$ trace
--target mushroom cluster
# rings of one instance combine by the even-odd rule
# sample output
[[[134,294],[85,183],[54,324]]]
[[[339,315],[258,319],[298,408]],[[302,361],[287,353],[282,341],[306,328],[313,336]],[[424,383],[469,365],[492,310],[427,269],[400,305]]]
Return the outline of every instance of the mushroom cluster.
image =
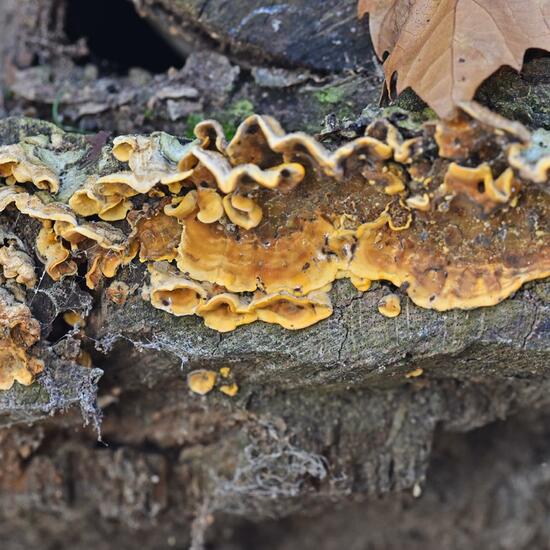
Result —
[[[25,143],[0,148],[0,173],[6,184],[0,188],[0,212],[10,206],[42,222],[35,249],[49,276],[55,280],[77,274],[79,257],[87,258],[86,283],[92,290],[136,258],[147,265],[151,279],[142,294],[155,307],[177,315],[198,315],[213,329],[224,332],[258,320],[292,329],[305,328],[331,315],[330,286],[336,279],[347,278],[363,292],[375,281],[386,280],[401,288],[417,306],[439,310],[496,305],[527,281],[550,276],[550,202],[548,182],[550,155],[546,146],[516,125],[484,120],[475,109],[455,120],[430,123],[414,130],[399,127],[383,118],[372,121],[360,136],[331,150],[303,132],[286,133],[272,117],[253,115],[245,120],[229,143],[217,121],[202,121],[195,129],[196,139],[190,143],[162,132],[116,137],[111,149],[120,169],[68,180],[54,169],[55,147]],[[398,296],[380,306],[387,316],[398,315]]]

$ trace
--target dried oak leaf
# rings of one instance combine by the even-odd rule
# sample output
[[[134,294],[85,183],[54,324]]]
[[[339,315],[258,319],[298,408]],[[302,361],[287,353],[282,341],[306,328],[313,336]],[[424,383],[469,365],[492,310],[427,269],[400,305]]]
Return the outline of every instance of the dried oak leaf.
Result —
[[[383,66],[388,86],[397,71],[397,93],[409,86],[443,118],[451,117],[460,102],[472,99],[478,86],[501,66],[508,65],[520,71],[525,51],[529,48],[550,49],[550,0],[359,0],[358,9],[359,18],[369,13],[372,41],[377,54],[382,58],[389,52]]]

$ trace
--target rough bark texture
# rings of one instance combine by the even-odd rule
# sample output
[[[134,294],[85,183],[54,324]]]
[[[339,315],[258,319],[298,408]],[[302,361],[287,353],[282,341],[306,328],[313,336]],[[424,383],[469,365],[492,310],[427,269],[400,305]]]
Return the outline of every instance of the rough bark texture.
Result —
[[[135,292],[121,308],[107,299],[104,288],[93,294],[70,282],[52,283],[46,276],[27,299],[42,326],[46,369],[34,385],[0,392],[0,535],[7,550],[26,548],[188,548],[242,549],[431,548],[548,548],[549,526],[550,282],[531,284],[495,308],[438,313],[420,309],[404,299],[401,317],[384,319],[374,307],[385,290],[382,284],[361,295],[343,280],[333,291],[334,316],[299,333],[257,323],[220,336],[193,318],[176,318],[154,309]],[[324,116],[336,112],[336,122],[376,100],[378,78],[363,24],[352,24],[355,0],[322,3],[300,0],[278,5],[262,0],[244,3],[167,0],[135,2],[142,15],[166,32],[182,57],[182,68],[153,75],[139,68],[116,74],[66,38],[59,12],[67,3],[47,0],[36,2],[7,2],[0,7],[0,67],[4,84],[4,109],[10,114],[53,115],[57,123],[84,129],[106,129],[117,133],[160,129],[185,135],[196,118],[216,114],[229,129],[251,109],[278,115],[287,127],[321,131]],[[479,92],[507,114],[535,126],[549,127],[548,114],[542,103],[549,93],[545,57],[532,60],[521,78],[505,70]],[[228,365],[241,390],[233,399],[216,391],[203,398],[189,393],[184,375],[200,366],[215,370]],[[17,117],[0,121],[0,145],[58,130],[48,123]],[[91,308],[92,312],[81,343],[59,320],[63,310]],[[30,242],[38,227],[5,217],[2,222]],[[74,361],[81,345],[92,354],[94,369],[84,368]],[[118,278],[130,284],[142,282],[142,268],[125,269]],[[86,136],[67,133],[62,138],[84,148]],[[424,373],[416,379],[405,376],[419,367]]]

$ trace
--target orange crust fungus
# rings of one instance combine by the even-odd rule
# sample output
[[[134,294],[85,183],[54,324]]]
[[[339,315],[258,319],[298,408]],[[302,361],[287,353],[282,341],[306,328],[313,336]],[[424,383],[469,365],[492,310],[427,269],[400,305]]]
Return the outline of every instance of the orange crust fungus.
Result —
[[[259,320],[280,325],[289,329],[297,329],[309,326],[329,316],[333,312],[327,292],[319,290],[301,297],[285,291],[268,294],[257,290],[250,298],[241,297],[238,293],[228,292],[225,287],[207,282],[200,283],[187,277],[166,262],[149,265],[151,276],[150,286],[145,289],[145,295],[154,306],[177,316],[198,315],[204,319],[206,325],[220,332],[227,332],[233,330],[238,326]]]
[[[136,256],[149,267],[150,282],[142,294],[157,308],[178,316],[199,315],[210,328],[223,332],[258,320],[292,329],[305,328],[331,315],[330,286],[336,279],[349,278],[359,291],[367,291],[373,281],[386,280],[403,290],[417,306],[441,311],[494,305],[509,296],[527,281],[550,276],[550,197],[548,193],[549,151],[540,140],[521,127],[469,104],[456,120],[432,122],[416,129],[402,129],[381,118],[370,123],[359,137],[331,150],[301,131],[287,134],[271,116],[248,116],[228,143],[218,122],[205,120],[195,127],[196,140],[188,143],[159,131],[148,136],[122,136],[114,140],[112,155],[127,168],[105,175],[87,175],[64,203],[54,197],[60,184],[53,171],[17,146],[0,148],[0,172],[7,184],[0,188],[0,212],[11,205],[22,213],[43,221],[36,248],[50,276],[56,279],[76,273],[75,252],[85,249],[88,260],[87,285],[93,289]],[[389,296],[379,310],[390,317],[398,313],[399,305]],[[41,200],[38,192],[14,184],[27,182],[54,195],[50,201]]]

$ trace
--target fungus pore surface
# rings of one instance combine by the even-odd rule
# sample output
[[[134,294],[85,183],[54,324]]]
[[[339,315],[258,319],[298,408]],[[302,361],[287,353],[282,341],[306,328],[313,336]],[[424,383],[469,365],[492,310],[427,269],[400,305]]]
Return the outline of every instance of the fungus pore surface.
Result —
[[[286,134],[272,117],[253,115],[245,120],[229,143],[217,121],[203,121],[195,128],[196,141],[188,142],[158,131],[148,136],[120,136],[113,141],[112,153],[120,168],[110,173],[84,174],[68,183],[65,171],[55,169],[71,152],[47,137],[0,148],[0,211],[14,209],[43,223],[36,242],[37,254],[52,280],[76,275],[85,260],[87,287],[95,289],[133,260],[147,264],[150,280],[141,293],[155,307],[176,315],[198,315],[213,329],[224,332],[258,320],[291,329],[305,328],[331,315],[330,287],[334,280],[346,277],[361,291],[367,291],[372,281],[389,281],[420,307],[442,311],[495,305],[528,281],[550,276],[550,242],[549,149],[515,124],[492,124],[471,109],[453,121],[439,121],[402,129],[381,118],[372,121],[356,139],[329,148],[302,132]],[[32,288],[36,281],[26,255],[9,243],[0,248],[0,262],[7,276]],[[399,314],[399,295],[390,295],[378,307],[385,316]],[[113,302],[125,303],[126,293],[112,284],[109,291]]]

